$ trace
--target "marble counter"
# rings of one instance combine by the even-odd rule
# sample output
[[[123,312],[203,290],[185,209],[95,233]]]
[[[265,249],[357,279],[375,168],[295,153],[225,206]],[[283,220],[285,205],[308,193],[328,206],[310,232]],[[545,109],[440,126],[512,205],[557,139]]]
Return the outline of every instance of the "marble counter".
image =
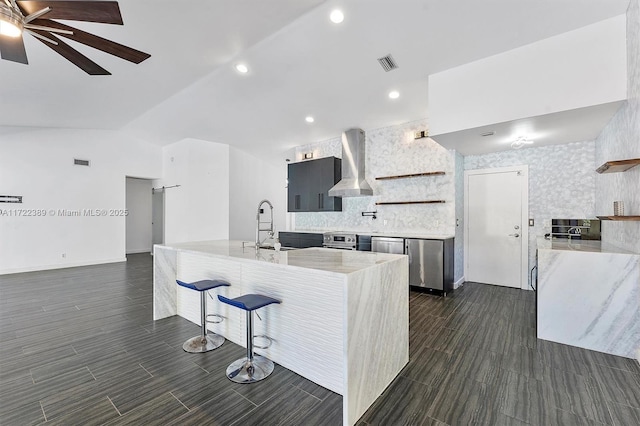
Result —
[[[438,234],[416,233],[405,232],[407,233],[398,232],[370,231],[364,230],[333,230],[329,231],[327,230],[296,230],[294,231],[282,231],[285,232],[314,233],[337,232],[352,233],[360,235],[364,235],[380,237],[412,238],[419,239],[431,239],[442,240],[454,238],[455,234]]]
[[[628,254],[633,255],[634,253],[609,244],[594,240],[581,240],[555,239],[537,238],[537,249],[543,249],[573,251],[617,254]]]
[[[611,246],[602,245],[597,241],[585,241],[577,242],[538,240],[538,278],[537,299],[538,315],[537,334],[538,338],[635,359],[640,352],[640,256]]]
[[[208,241],[154,246],[154,320],[177,314],[199,325],[200,318],[200,301],[198,293],[176,285],[175,280],[192,281],[204,279],[225,279],[232,285],[218,290],[225,297],[235,297],[249,293],[260,293],[282,300],[282,304],[269,306],[259,310],[263,321],[255,321],[255,334],[267,334],[275,341],[269,349],[256,349],[256,352],[326,388],[343,395],[344,425],[353,425],[399,373],[408,362],[408,257],[401,255],[314,248],[278,252],[245,247],[241,241]],[[207,303],[208,313],[217,313],[227,318],[222,324],[209,324],[208,329],[244,347],[246,342],[244,312],[210,298]]]

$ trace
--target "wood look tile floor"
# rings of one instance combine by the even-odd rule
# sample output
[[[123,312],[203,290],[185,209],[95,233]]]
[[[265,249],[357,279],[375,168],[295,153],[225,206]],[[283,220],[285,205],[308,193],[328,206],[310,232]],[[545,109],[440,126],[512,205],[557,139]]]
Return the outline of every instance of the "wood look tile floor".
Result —
[[[56,424],[61,425],[138,424],[151,425],[341,425],[343,398],[279,366],[265,381],[250,385],[238,385],[227,380],[224,373],[228,363],[244,355],[244,349],[228,341],[218,350],[204,354],[187,354],[181,348],[183,341],[199,333],[199,327],[179,317],[152,321],[152,258],[148,254],[130,255],[126,263],[111,264],[0,276],[0,425]],[[535,339],[535,293],[468,282],[446,298],[410,292],[410,362],[362,418],[357,425],[640,425],[640,368],[636,361]]]

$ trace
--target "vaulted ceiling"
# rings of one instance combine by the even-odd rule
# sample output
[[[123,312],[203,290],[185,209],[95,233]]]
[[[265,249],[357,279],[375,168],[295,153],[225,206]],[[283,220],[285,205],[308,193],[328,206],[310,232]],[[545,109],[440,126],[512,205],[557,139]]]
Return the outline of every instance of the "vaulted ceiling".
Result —
[[[111,72],[112,76],[89,76],[30,36],[25,36],[29,66],[0,60],[0,126],[122,129],[151,142],[164,145],[188,137],[229,144],[267,156],[294,146],[338,136],[343,129],[355,126],[366,128],[382,127],[427,117],[427,75],[625,13],[629,0],[420,0],[193,0],[186,2],[159,0],[119,0],[125,26],[79,23],[71,25],[151,54],[151,58],[138,66],[81,45],[69,43]],[[400,68],[385,73],[376,59],[391,53]],[[334,24],[329,19],[330,12],[338,7],[345,13],[344,23]],[[239,62],[246,63],[250,71],[243,75],[233,68]],[[387,95],[390,90],[399,90],[400,98],[391,100]],[[304,118],[310,114],[316,121],[310,125]]]

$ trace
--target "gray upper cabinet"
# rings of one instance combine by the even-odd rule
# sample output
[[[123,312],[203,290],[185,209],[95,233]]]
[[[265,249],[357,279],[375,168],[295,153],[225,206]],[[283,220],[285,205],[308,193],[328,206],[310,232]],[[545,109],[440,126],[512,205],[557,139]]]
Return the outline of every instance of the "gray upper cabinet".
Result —
[[[334,157],[328,157],[319,159],[289,164],[288,167],[288,212],[295,212],[342,211],[342,199],[339,197],[329,197],[328,190],[336,184],[341,178],[341,159]]]

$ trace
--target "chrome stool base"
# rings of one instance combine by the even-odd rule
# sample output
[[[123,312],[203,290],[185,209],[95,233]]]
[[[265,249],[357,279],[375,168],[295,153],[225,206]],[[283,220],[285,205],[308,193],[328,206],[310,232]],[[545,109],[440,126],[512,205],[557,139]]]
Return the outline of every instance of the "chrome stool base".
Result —
[[[215,334],[208,334],[204,336],[204,338],[200,335],[187,340],[183,345],[183,350],[190,353],[202,353],[210,351],[215,349],[219,347],[223,344],[225,340],[222,336]]]
[[[252,362],[246,357],[239,359],[229,365],[226,371],[227,378],[233,382],[242,384],[253,383],[262,380],[269,376],[274,371],[274,364],[271,360],[259,355],[254,355]]]

